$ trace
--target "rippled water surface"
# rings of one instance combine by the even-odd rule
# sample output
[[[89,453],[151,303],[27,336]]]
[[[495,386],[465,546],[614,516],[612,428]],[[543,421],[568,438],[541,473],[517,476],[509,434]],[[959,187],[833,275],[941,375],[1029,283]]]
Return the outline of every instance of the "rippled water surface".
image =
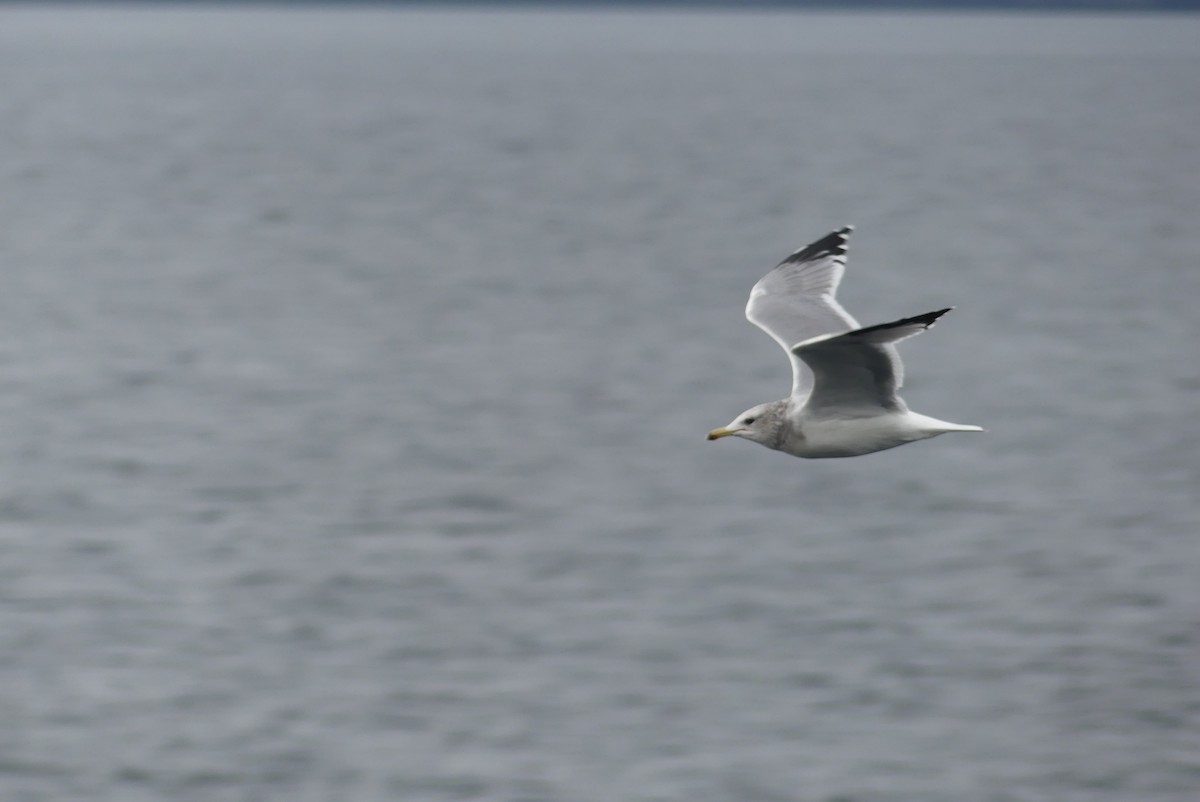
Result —
[[[355,800],[543,802],[1008,802],[1192,802],[1200,788],[1200,228],[1200,24],[1196,17],[1152,17],[222,10],[41,10],[0,8],[0,276],[0,794],[7,800]],[[927,414],[987,426],[986,436],[950,436],[854,460],[807,461],[703,435],[749,405],[782,396],[790,382],[780,350],[740,316],[750,284],[788,251],[848,221],[857,224],[842,300],[866,324],[956,304],[933,332],[905,343],[908,403]]]

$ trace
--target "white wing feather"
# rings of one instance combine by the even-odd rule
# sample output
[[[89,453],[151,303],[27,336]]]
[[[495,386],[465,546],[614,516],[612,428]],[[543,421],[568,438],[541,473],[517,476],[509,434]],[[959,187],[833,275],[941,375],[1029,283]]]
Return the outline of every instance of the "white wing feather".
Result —
[[[771,336],[788,354],[793,368],[792,399],[798,403],[812,391],[813,377],[810,367],[792,351],[793,347],[820,335],[844,332],[858,328],[859,324],[835,299],[836,291],[845,269],[846,244],[853,227],[847,226],[797,251],[784,260],[753,286],[746,309],[746,318]]]

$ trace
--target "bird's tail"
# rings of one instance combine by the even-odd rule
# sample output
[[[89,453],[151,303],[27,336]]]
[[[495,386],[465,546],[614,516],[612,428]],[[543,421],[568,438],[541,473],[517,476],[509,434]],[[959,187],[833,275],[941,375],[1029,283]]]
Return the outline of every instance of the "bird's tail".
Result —
[[[968,425],[948,423],[943,423],[943,431],[948,432],[985,432],[985,429],[976,425]]]
[[[937,434],[953,432],[982,432],[986,431],[982,427],[975,425],[958,424],[933,418],[915,413],[909,414],[918,421],[919,425],[922,430]]]

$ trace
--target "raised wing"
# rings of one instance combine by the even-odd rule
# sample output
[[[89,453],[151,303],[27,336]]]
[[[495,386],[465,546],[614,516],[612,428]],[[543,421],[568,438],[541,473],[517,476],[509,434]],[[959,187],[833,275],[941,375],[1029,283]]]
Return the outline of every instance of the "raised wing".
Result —
[[[847,239],[854,228],[847,226],[793,253],[753,286],[746,309],[747,319],[766,332],[788,353],[793,369],[792,398],[798,401],[808,394],[812,385],[812,373],[808,366],[792,352],[793,346],[819,335],[842,332],[857,328],[859,324],[834,298],[844,271]]]
[[[897,393],[903,382],[903,368],[894,343],[924,331],[951,308],[947,308],[925,314],[839,334],[819,336],[795,346],[791,351],[814,372],[814,385],[804,405],[805,413],[819,417],[826,410],[836,410],[837,417],[862,417],[907,409]]]

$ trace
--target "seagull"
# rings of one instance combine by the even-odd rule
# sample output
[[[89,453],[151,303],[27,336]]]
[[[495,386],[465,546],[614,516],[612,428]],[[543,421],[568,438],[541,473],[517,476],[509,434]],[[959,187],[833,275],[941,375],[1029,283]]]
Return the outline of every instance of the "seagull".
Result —
[[[791,361],[793,380],[790,397],[749,408],[727,425],[710,431],[708,441],[734,435],[801,458],[850,457],[873,453],[949,432],[982,432],[982,427],[947,422],[910,411],[897,392],[903,382],[903,367],[894,343],[923,332],[953,307],[863,328],[834,298],[845,268],[847,241],[854,227],[846,226],[791,254],[753,286],[746,309],[746,317],[782,346]]]

